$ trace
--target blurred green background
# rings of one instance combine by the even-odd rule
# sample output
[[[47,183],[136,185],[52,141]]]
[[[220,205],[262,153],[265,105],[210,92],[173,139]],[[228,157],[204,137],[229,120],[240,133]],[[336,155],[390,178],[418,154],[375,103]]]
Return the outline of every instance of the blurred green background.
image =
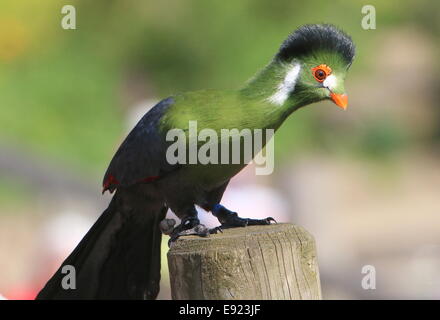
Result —
[[[440,264],[440,176],[439,151],[440,131],[438,41],[440,30],[440,2],[431,0],[345,1],[242,0],[238,1],[167,0],[163,1],[108,0],[71,0],[19,1],[5,0],[0,3],[0,261],[1,268],[0,293],[9,298],[28,298],[32,296],[102,210],[109,198],[99,196],[102,175],[115,150],[137,118],[157,101],[174,93],[205,88],[237,88],[267,63],[289,33],[302,24],[323,22],[336,24],[351,35],[357,46],[357,54],[346,81],[350,104],[346,113],[326,102],[300,110],[285,123],[275,138],[275,174],[264,178],[243,174],[236,184],[263,186],[278,194],[285,203],[286,219],[304,225],[317,239],[324,298],[440,298],[440,280],[435,271]],[[378,271],[377,290],[364,291],[360,286],[361,266],[374,264]],[[66,3],[76,7],[77,30],[61,29],[61,9]],[[362,30],[362,5],[375,5],[377,17],[377,30]],[[162,298],[169,298],[165,272]]]

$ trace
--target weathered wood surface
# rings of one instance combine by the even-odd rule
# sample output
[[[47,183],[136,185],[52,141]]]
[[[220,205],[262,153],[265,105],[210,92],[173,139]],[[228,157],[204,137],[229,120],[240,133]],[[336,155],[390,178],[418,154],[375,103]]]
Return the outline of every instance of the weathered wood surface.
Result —
[[[285,299],[289,300],[308,299],[321,299],[321,291],[314,238],[304,228],[291,224],[273,224],[275,225],[227,229],[222,233],[205,238],[197,237],[182,237],[174,243],[168,253],[168,260],[172,293],[172,299],[221,299]]]

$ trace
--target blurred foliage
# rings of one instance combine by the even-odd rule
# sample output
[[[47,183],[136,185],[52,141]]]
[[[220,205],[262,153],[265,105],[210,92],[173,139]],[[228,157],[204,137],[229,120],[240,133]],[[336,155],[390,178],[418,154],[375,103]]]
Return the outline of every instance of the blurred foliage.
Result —
[[[78,180],[95,183],[97,195],[101,177],[117,147],[126,134],[129,109],[148,99],[155,101],[178,92],[210,88],[227,89],[239,87],[271,59],[286,36],[300,25],[307,23],[332,23],[347,31],[356,43],[357,53],[346,82],[351,107],[345,113],[327,102],[299,110],[279,130],[275,139],[275,173],[271,178],[277,182],[293,177],[280,168],[292,169],[292,159],[311,152],[313,168],[305,168],[305,172],[312,180],[305,193],[294,190],[282,194],[295,213],[295,221],[307,224],[321,236],[321,245],[340,241],[335,233],[346,234],[360,248],[358,253],[350,245],[342,247],[343,261],[357,264],[362,254],[369,262],[384,258],[389,270],[394,267],[392,260],[415,271],[417,279],[438,269],[433,254],[431,269],[428,259],[403,260],[404,253],[422,242],[416,236],[418,227],[427,229],[427,239],[436,239],[429,235],[430,225],[437,225],[429,220],[438,211],[433,204],[432,214],[422,215],[430,210],[430,189],[436,190],[437,184],[424,177],[434,176],[432,166],[424,163],[426,157],[413,163],[419,171],[410,172],[409,184],[393,179],[409,168],[395,159],[404,153],[407,160],[422,149],[431,151],[435,145],[440,152],[440,130],[438,42],[440,31],[440,1],[430,0],[306,0],[161,0],[0,0],[0,154],[4,145],[11,145],[19,151],[18,156],[29,154],[28,163],[33,164],[33,158],[47,160],[47,166],[57,165],[55,176],[65,168],[81,176]],[[3,282],[16,272],[20,283],[36,271],[39,264],[33,252],[39,243],[38,225],[53,221],[52,213],[88,212],[77,194],[71,195],[69,186],[62,195],[53,195],[53,185],[43,197],[33,190],[37,186],[0,169],[0,216],[21,213],[28,215],[21,221],[12,219],[3,225],[5,257],[18,263],[5,263]],[[387,64],[404,54],[391,46],[395,54],[384,58],[379,51],[394,36],[410,43],[403,49],[414,48],[417,38],[422,38],[436,50],[427,68],[416,69],[421,58],[407,53],[395,74],[385,78]],[[330,286],[349,278],[347,270],[334,263],[326,264],[323,254],[323,275],[330,279]],[[61,8],[66,4],[76,6],[77,30],[61,29]],[[363,30],[361,7],[367,4],[376,6],[377,30]],[[407,298],[404,291],[413,283],[409,272],[398,272],[394,269],[389,274],[406,281],[396,281],[397,296]],[[326,232],[312,224],[311,220],[335,222]],[[42,269],[47,270],[51,261],[38,246]],[[318,187],[316,180],[321,174],[320,168],[333,180]],[[384,267],[382,277],[387,278],[379,297],[387,296],[390,280]],[[326,165],[325,156],[343,169],[333,168],[340,176],[334,176]],[[399,200],[412,193],[417,201],[404,202],[399,208]],[[358,170],[373,182],[368,187],[354,170]],[[301,220],[301,214],[322,212],[327,216],[310,215],[311,219]],[[414,99],[406,102],[402,91],[413,92]],[[405,63],[417,70],[408,78]],[[349,157],[363,161],[361,166],[353,166]],[[343,288],[343,297],[350,296],[351,285]],[[22,263],[16,254],[22,249],[26,252]],[[424,295],[435,287],[431,284],[423,289]],[[321,200],[318,196],[321,190],[329,192]],[[52,241],[55,247],[70,241]],[[162,262],[165,266],[166,250],[162,250]],[[65,230],[76,234],[69,223]],[[402,79],[411,85],[399,87]],[[295,182],[284,186],[301,188]],[[346,193],[342,187],[353,189],[352,193]],[[330,250],[331,260],[339,261]],[[389,203],[397,204],[394,213]],[[48,216],[40,220],[39,212]],[[408,37],[404,37],[408,31],[415,31]],[[396,193],[382,192],[388,188]],[[168,272],[162,276],[167,283]],[[370,229],[374,237],[367,238]],[[369,96],[375,96],[374,105]],[[380,251],[374,245],[380,242]]]
[[[15,1],[9,0],[0,2],[0,140],[21,144],[34,151],[80,167],[83,172],[97,175],[102,173],[124,132],[123,111],[130,106],[124,105],[124,82],[135,72],[147,80],[145,86],[145,98],[165,97],[176,92],[206,88],[233,88],[239,86],[270,60],[286,35],[303,23],[325,22],[337,24],[352,35],[358,47],[357,58],[348,80],[360,78],[370,66],[365,58],[374,52],[375,32],[367,32],[360,27],[362,1],[302,1],[280,0],[276,1],[254,0],[229,1],[177,0],[155,1],[119,0],[77,0]],[[326,139],[320,131],[318,112],[336,112],[317,108],[297,112],[294,121],[287,121],[280,131],[276,141],[276,149],[280,159],[294,152],[318,145]],[[439,2],[423,1],[425,6],[433,6],[433,10],[420,10],[419,1],[368,1],[376,7],[378,15],[378,29],[401,24],[421,23],[433,35],[437,35]],[[367,146],[360,151],[379,155],[404,144],[388,124],[380,123],[355,136],[357,143]],[[77,10],[77,30],[64,30],[60,27],[61,9],[64,4],[74,4]],[[359,148],[353,147],[352,151],[357,153]]]
[[[364,154],[371,157],[382,157],[389,156],[401,149],[405,142],[404,135],[401,129],[391,121],[383,120],[370,123],[372,124],[361,133],[360,142],[357,146],[360,154]]]
[[[22,183],[18,181],[11,179],[6,179],[2,178],[0,185],[0,202],[2,210],[1,215],[8,213],[8,212],[15,215],[24,211],[20,210],[20,209],[24,208],[23,203],[23,199],[30,201],[35,201],[35,197],[33,196],[32,191],[28,188]]]

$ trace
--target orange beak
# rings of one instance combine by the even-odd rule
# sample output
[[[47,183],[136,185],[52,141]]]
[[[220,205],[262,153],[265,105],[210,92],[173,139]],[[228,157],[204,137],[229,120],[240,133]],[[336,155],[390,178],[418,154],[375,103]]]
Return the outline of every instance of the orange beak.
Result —
[[[348,104],[348,96],[345,94],[336,94],[332,92],[331,91],[330,96],[331,98],[334,103],[341,108],[345,110],[347,108]]]

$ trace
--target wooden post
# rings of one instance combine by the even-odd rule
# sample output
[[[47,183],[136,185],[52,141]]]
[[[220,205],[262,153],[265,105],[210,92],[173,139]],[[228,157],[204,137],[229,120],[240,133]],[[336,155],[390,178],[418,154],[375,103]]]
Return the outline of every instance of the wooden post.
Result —
[[[220,300],[239,299],[283,299],[291,300],[314,299],[321,299],[321,291],[314,238],[302,227],[291,224],[274,224],[267,226],[251,226],[243,228],[226,229],[221,233],[205,238],[199,237],[182,237],[174,243],[168,253],[168,258],[172,295],[173,300],[188,299],[194,300],[198,299],[203,300],[216,299]]]

